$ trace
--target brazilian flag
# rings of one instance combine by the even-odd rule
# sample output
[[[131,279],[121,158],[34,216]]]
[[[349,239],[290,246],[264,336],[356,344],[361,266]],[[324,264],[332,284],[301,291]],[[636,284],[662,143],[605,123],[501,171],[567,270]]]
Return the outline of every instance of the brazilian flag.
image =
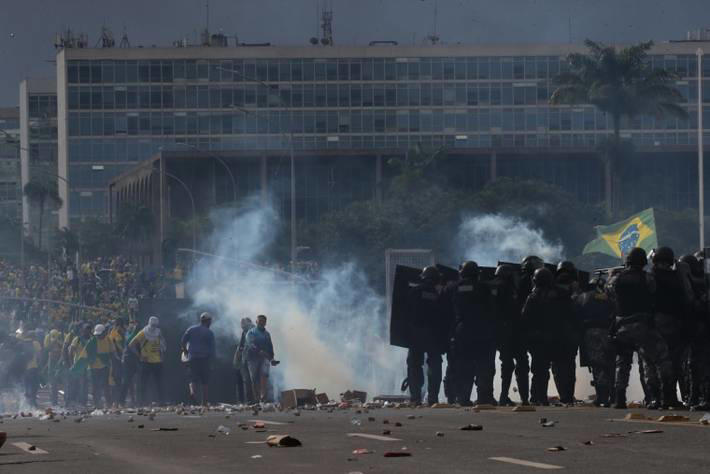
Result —
[[[658,246],[654,212],[651,208],[643,211],[620,222],[605,226],[596,226],[597,238],[587,244],[583,250],[583,254],[596,253],[602,253],[614,257],[623,258],[635,247],[640,247],[648,252]]]
[[[95,337],[91,337],[86,344],[82,346],[74,363],[70,370],[73,373],[81,373],[87,369],[88,369],[95,359],[97,355],[97,341]]]

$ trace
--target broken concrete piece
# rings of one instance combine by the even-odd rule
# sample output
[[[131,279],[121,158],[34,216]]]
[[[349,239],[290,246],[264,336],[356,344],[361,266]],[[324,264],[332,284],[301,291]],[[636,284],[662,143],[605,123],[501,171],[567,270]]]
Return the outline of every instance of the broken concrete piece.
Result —
[[[374,452],[365,448],[360,448],[358,449],[353,450],[352,454],[355,455],[357,455],[370,454]]]
[[[689,421],[689,417],[684,416],[680,415],[664,415],[660,417],[659,417],[657,421],[662,422],[687,422]]]
[[[516,412],[535,412],[536,410],[535,406],[529,405],[519,405],[521,406],[517,406],[511,411]]]
[[[643,414],[639,413],[629,413],[623,418],[626,420],[648,420],[649,418]]]
[[[314,405],[318,402],[316,397],[315,390],[309,389],[290,389],[292,390],[282,391],[280,401],[282,409],[290,409],[305,405]]]
[[[547,448],[547,451],[552,452],[560,451],[564,451],[567,449],[562,446],[554,446],[556,447]]]
[[[409,457],[413,455],[409,452],[401,451],[397,451],[393,452],[386,452],[384,453],[384,457]]]
[[[450,404],[446,403],[436,403],[432,405],[431,408],[453,408],[454,406]]]
[[[303,445],[299,440],[288,435],[272,435],[266,438],[266,442],[269,446],[274,447],[299,447]]]
[[[364,404],[367,398],[367,393],[362,391],[353,390],[349,390],[341,394],[341,401],[348,402],[356,400]]]
[[[331,401],[326,393],[321,393],[315,395],[316,400],[318,404],[324,405],[329,403]]]

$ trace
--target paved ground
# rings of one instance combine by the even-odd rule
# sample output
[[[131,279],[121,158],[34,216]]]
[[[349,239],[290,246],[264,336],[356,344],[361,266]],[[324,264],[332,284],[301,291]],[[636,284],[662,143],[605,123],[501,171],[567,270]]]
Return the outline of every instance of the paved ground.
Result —
[[[77,423],[72,416],[58,422],[44,421],[34,418],[3,419],[0,430],[8,433],[8,441],[0,450],[0,471],[18,473],[91,473],[95,472],[128,473],[248,472],[281,473],[410,473],[530,472],[558,467],[575,472],[675,472],[707,472],[710,461],[710,426],[702,426],[696,422],[702,414],[689,413],[692,422],[676,424],[611,420],[623,417],[628,411],[590,408],[545,408],[532,413],[513,413],[510,408],[476,413],[459,409],[376,409],[359,415],[352,410],[329,413],[302,411],[300,417],[290,413],[262,413],[256,417],[249,413],[209,413],[203,416],[159,413],[152,422],[148,417],[134,415],[135,422],[128,422],[129,414],[96,416]],[[298,448],[271,448],[259,443],[271,434],[291,434],[304,444]],[[241,429],[237,426],[255,418],[284,424],[266,424],[267,433]],[[385,429],[391,430],[390,441],[349,436],[353,434],[383,435]],[[384,458],[385,451],[403,452],[404,448],[412,457]],[[460,431],[459,427],[469,423],[483,425],[483,431]],[[542,427],[538,421],[542,417],[558,422],[554,427]],[[219,425],[230,427],[231,435],[215,433]],[[353,455],[352,451],[359,448],[373,450],[373,454]],[[663,433],[643,434],[638,431],[659,428]],[[548,452],[553,446],[563,446],[566,451]],[[29,446],[47,454],[21,450]],[[655,416],[664,413],[630,410]],[[179,428],[175,431],[153,431],[162,428]],[[352,423],[353,418],[360,420],[360,425]]]

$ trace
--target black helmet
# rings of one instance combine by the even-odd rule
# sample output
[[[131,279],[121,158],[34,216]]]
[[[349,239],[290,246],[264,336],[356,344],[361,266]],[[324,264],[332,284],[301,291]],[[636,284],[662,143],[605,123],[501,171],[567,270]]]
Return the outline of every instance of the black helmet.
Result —
[[[544,263],[543,260],[539,257],[532,255],[524,258],[521,263],[521,270],[527,273],[531,273],[540,268],[543,267]]]
[[[513,266],[506,264],[499,264],[495,271],[495,276],[504,279],[510,279],[514,273]]]
[[[679,261],[687,264],[690,268],[691,274],[694,276],[699,277],[703,275],[704,271],[702,263],[693,255],[687,254],[680,257]]]
[[[441,277],[439,270],[434,266],[426,266],[422,271],[420,275],[420,279],[435,282],[435,283],[439,281]]]
[[[573,262],[569,261],[560,261],[557,266],[556,272],[558,275],[562,273],[567,273],[571,276],[576,277],[577,274],[577,270]]]
[[[669,247],[660,247],[657,249],[655,249],[651,258],[654,265],[663,264],[669,265],[673,265],[675,259],[673,250]]]
[[[701,260],[705,258],[705,253],[704,249],[696,252],[695,252],[694,256],[699,260]]]
[[[461,278],[472,278],[477,279],[479,275],[479,267],[477,263],[473,261],[465,261],[460,265],[459,270],[459,274]]]
[[[635,247],[630,251],[626,257],[626,266],[639,266],[644,267],[648,262],[646,252],[643,248]]]
[[[536,269],[533,275],[533,282],[536,287],[548,287],[552,285],[553,281],[553,276],[552,272],[548,269],[544,267]]]

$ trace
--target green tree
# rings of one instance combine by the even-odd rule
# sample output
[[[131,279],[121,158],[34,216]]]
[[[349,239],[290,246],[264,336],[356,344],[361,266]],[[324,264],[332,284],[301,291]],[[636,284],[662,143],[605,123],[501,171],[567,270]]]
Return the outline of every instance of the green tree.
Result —
[[[43,221],[46,205],[50,203],[59,208],[63,202],[58,193],[56,183],[51,183],[33,178],[24,186],[23,193],[32,202],[36,204],[39,208],[38,237],[38,247],[40,250],[42,246],[43,228]]]
[[[153,212],[149,207],[131,202],[124,202],[118,210],[116,228],[115,234],[125,241],[129,243],[129,253],[135,253],[136,245],[149,244],[151,234],[153,233],[155,225],[155,220]]]
[[[605,169],[605,187],[607,211],[611,213],[617,209],[619,202],[616,192],[619,187],[619,175],[613,177],[617,163],[624,153],[624,145],[621,140],[622,118],[628,119],[645,114],[686,118],[687,112],[679,104],[683,99],[681,93],[672,85],[677,75],[663,68],[652,68],[648,61],[648,52],[654,44],[650,41],[619,49],[586,39],[587,54],[573,53],[567,57],[570,70],[559,75],[556,79],[557,86],[550,98],[551,104],[590,104],[611,117],[613,134],[604,146],[602,158]]]

